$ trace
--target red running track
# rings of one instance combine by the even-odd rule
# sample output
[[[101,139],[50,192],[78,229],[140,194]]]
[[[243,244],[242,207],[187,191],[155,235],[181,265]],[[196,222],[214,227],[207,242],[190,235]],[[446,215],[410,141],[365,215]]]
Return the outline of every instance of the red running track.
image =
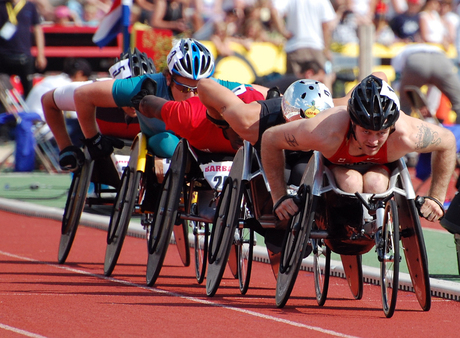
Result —
[[[460,303],[433,297],[431,311],[422,311],[413,293],[399,291],[397,307],[393,318],[386,319],[381,308],[380,287],[365,284],[363,300],[354,300],[345,280],[332,277],[328,299],[324,307],[318,307],[315,300],[312,274],[301,271],[291,296],[284,309],[276,309],[274,296],[276,283],[268,264],[254,263],[250,288],[246,296],[239,295],[238,283],[227,271],[216,295],[212,298],[206,297],[205,284],[198,285],[194,276],[194,266],[182,267],[175,245],[171,245],[163,268],[155,286],[151,288],[145,286],[146,243],[142,239],[127,237],[119,262],[111,279],[103,276],[106,231],[80,226],[66,265],[57,265],[57,253],[61,222],[0,212],[0,337],[201,337],[320,337],[408,337],[412,336],[425,337],[458,337],[460,329]]]

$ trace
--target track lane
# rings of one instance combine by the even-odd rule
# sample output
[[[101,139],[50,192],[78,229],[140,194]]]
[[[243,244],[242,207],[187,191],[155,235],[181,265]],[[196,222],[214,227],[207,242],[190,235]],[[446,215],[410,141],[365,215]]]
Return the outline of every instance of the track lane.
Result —
[[[227,270],[221,285],[214,298],[205,297],[205,285],[196,284],[193,265],[184,268],[173,245],[168,252],[164,266],[155,286],[151,288],[145,286],[146,243],[141,239],[127,237],[119,262],[111,278],[103,277],[103,264],[106,232],[80,226],[66,265],[57,265],[57,248],[59,240],[60,222],[0,212],[0,281],[0,337],[19,337],[28,335],[4,329],[8,327],[45,337],[122,337],[154,335],[164,337],[182,336],[199,337],[215,336],[224,337],[249,335],[259,337],[307,336],[311,334],[320,337],[380,337],[413,335],[415,327],[421,337],[435,336],[442,332],[445,337],[458,336],[460,303],[433,297],[432,311],[422,312],[413,294],[399,291],[395,316],[386,320],[381,309],[380,288],[365,284],[363,300],[353,300],[345,280],[332,278],[328,300],[324,307],[318,307],[314,298],[313,274],[301,271],[290,299],[284,309],[276,309],[274,297],[276,283],[267,264],[255,263],[250,288],[247,295],[240,296],[237,282]]]

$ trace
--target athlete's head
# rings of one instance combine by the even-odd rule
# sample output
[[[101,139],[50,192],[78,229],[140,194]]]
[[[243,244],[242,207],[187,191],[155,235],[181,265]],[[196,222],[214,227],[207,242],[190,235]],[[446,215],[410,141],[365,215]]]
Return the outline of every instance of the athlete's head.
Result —
[[[120,54],[120,58],[116,60],[115,64],[111,68],[110,66],[109,72],[113,78],[117,79],[121,79],[138,76],[146,74],[152,74],[157,73],[153,61],[145,53],[141,53],[136,47],[133,51],[129,50]]]
[[[373,75],[369,75],[358,84],[353,91],[351,97],[348,102],[348,110],[352,123],[368,130],[378,131],[393,127],[399,117],[399,100],[391,87],[383,80]]]
[[[168,68],[171,74],[181,76],[188,79],[197,80],[210,77],[214,72],[214,59],[212,54],[203,44],[196,40],[188,38],[178,41],[173,47],[167,57]]]
[[[87,81],[90,76],[91,76],[92,70],[91,66],[88,61],[82,58],[71,58],[73,57],[65,59],[63,67],[63,72],[69,75],[72,81]]]
[[[172,95],[176,101],[183,101],[197,94],[197,88],[198,80],[210,77],[214,71],[214,61],[212,53],[201,43],[190,38],[186,38],[178,41],[173,47],[167,57],[168,69],[164,71]]]
[[[314,80],[302,79],[291,84],[286,90],[283,96],[281,105],[284,117],[285,117],[286,121],[293,121],[302,118],[310,118],[316,116],[321,111],[329,108],[334,107],[331,93],[323,83]]]

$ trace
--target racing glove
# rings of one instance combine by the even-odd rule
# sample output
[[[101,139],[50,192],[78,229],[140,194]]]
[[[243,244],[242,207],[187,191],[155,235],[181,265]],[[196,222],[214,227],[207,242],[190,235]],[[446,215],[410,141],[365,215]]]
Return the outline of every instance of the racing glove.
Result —
[[[107,136],[97,133],[94,137],[87,139],[83,140],[83,142],[86,146],[89,152],[92,159],[95,160],[101,159],[109,156],[113,152],[114,148],[120,149],[124,147],[124,142],[121,140],[113,137]]]
[[[83,166],[85,160],[85,156],[80,148],[72,145],[65,148],[59,153],[59,163],[60,167],[64,170],[74,170],[79,167]]]

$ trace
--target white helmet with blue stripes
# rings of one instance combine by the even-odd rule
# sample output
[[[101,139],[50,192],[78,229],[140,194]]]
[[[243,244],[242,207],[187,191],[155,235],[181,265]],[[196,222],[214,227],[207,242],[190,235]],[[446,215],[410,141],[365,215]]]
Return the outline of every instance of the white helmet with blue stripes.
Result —
[[[203,44],[196,40],[190,38],[186,38],[178,41],[173,47],[167,57],[167,62],[170,73],[174,75],[175,74],[190,79],[197,80],[210,77],[214,72],[214,68],[215,68],[213,55]]]

